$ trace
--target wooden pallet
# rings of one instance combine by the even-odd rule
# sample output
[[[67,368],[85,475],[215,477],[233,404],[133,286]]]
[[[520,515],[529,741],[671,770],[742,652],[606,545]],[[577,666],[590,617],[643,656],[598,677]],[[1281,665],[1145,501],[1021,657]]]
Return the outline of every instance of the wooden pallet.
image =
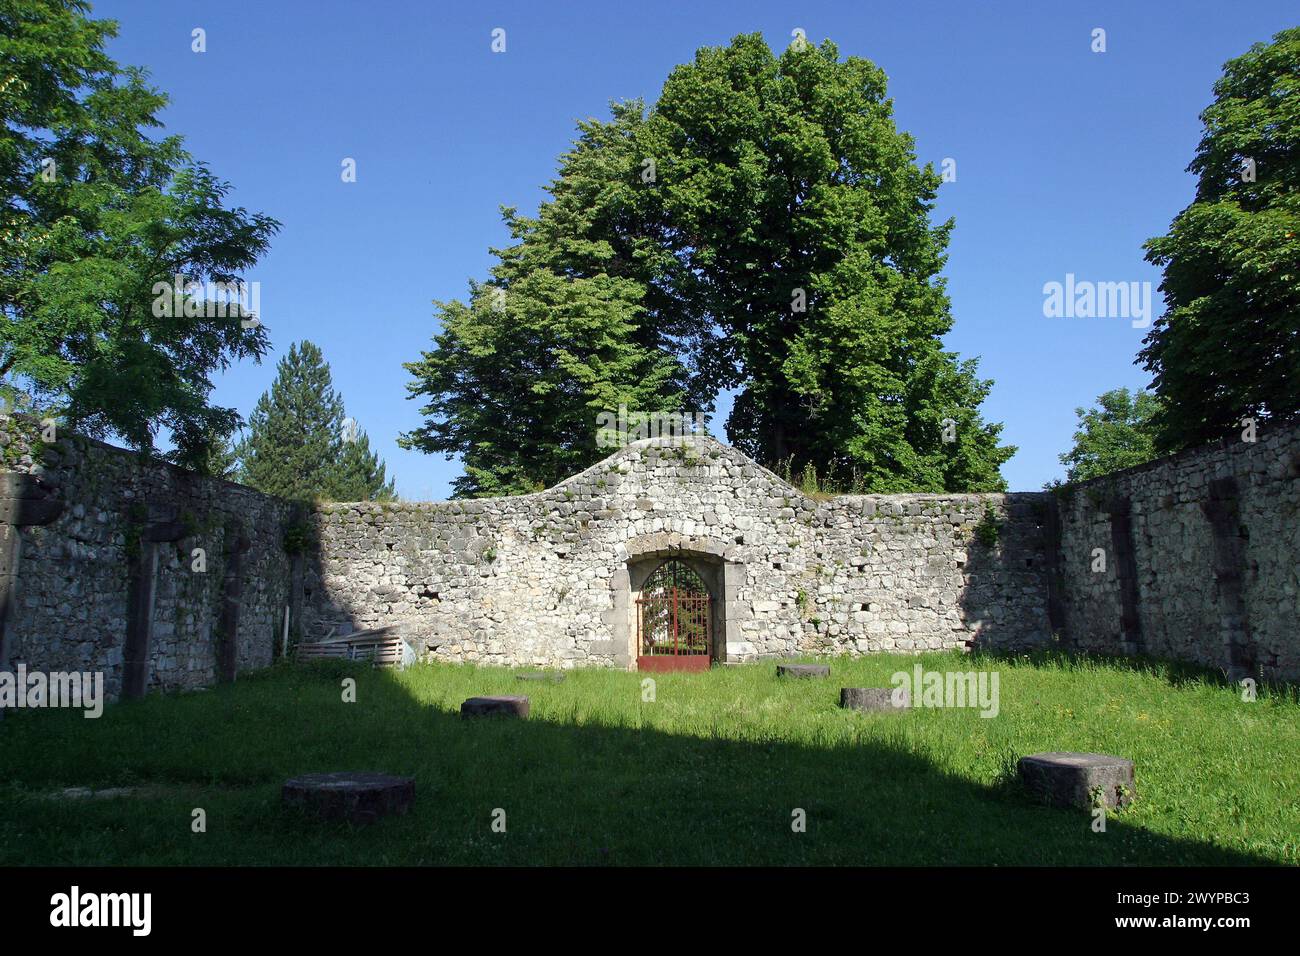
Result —
[[[324,659],[338,659],[370,662],[375,666],[402,666],[413,659],[414,654],[407,642],[397,633],[395,627],[391,626],[367,630],[297,645],[295,660],[299,662]]]
[[[339,643],[300,643],[296,649],[296,660],[300,662],[323,659],[338,658],[347,658],[349,649],[347,644]]]

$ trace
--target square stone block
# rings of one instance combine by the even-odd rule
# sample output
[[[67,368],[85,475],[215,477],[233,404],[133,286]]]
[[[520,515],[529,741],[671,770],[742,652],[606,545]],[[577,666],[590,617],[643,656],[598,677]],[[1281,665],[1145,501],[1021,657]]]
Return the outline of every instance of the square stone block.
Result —
[[[896,713],[910,707],[910,693],[904,688],[901,692],[902,703],[897,705],[894,702],[894,688],[852,688],[846,687],[841,689],[841,699],[840,704],[842,708],[866,712],[883,712]]]
[[[806,664],[778,664],[776,668],[777,676],[782,677],[809,678],[821,678],[830,676],[830,667],[826,665]]]
[[[463,702],[460,713],[462,717],[497,716],[527,718],[531,709],[528,696],[502,695],[500,696],[484,696],[470,698]]]
[[[1121,807],[1131,801],[1136,793],[1134,762],[1125,758],[1101,754],[1069,752],[1047,752],[1022,757],[1018,764],[1020,777],[1027,790],[1052,806],[1090,809],[1093,805],[1093,794],[1098,791],[1101,803],[1110,808]]]

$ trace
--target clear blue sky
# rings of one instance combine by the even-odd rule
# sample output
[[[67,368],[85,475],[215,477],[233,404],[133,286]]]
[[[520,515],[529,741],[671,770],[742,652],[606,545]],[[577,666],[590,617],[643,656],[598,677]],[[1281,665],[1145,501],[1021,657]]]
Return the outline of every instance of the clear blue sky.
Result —
[[[111,52],[120,62],[144,66],[172,101],[162,118],[213,171],[234,184],[234,201],[284,222],[271,251],[253,272],[274,351],[262,364],[243,363],[220,377],[214,398],[248,415],[290,343],[308,337],[322,348],[350,412],[367,430],[406,499],[444,498],[460,464],[397,448],[394,438],[420,421],[402,365],[428,346],[435,326],[431,301],[463,296],[468,278],[486,275],[489,246],[504,243],[498,205],[535,209],[579,118],[606,116],[610,99],[656,98],[668,73],[701,46],[725,44],[736,34],[760,30],[774,48],[784,47],[797,26],[814,42],[831,37],[844,55],[866,56],[887,71],[899,126],[914,135],[921,162],[956,159],[958,179],[942,188],[937,216],[957,219],[946,274],[956,322],[947,347],[981,359],[981,373],[996,383],[983,412],[1020,451],[1003,469],[1012,490],[1034,490],[1063,471],[1055,456],[1069,447],[1076,409],[1112,386],[1146,386],[1147,374],[1132,364],[1143,334],[1125,319],[1044,318],[1042,285],[1073,273],[1082,280],[1159,282],[1159,273],[1143,261],[1141,244],[1161,232],[1192,197],[1193,180],[1185,171],[1200,135],[1199,117],[1223,62],[1300,20],[1295,2],[940,3],[592,2],[444,3],[394,0],[360,3],[313,0],[101,0],[93,14],[121,21]],[[343,158],[357,160],[357,183],[340,181]],[[206,30],[207,53],[191,53],[191,30]],[[491,31],[506,29],[507,52],[491,52]],[[1090,51],[1095,27],[1106,29],[1107,52]]]

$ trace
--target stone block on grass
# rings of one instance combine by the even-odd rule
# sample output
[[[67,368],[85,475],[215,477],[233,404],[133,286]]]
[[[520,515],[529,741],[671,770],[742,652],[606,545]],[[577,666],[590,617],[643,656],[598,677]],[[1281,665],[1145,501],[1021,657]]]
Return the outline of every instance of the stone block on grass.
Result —
[[[1094,804],[1094,793],[1099,794],[1100,802],[1109,808],[1122,807],[1132,800],[1136,792],[1134,762],[1125,758],[1102,754],[1070,752],[1047,752],[1022,757],[1018,764],[1019,775],[1026,789],[1052,806],[1090,809]]]
[[[483,696],[470,698],[462,702],[461,717],[503,716],[507,717],[527,718],[531,709],[528,696],[500,695],[501,696]]]
[[[777,664],[776,669],[777,676],[782,677],[809,678],[821,678],[830,676],[830,669],[829,665],[805,664]]]
[[[910,707],[910,692],[906,689],[901,689],[901,701],[895,705],[893,688],[858,688],[846,687],[841,689],[840,704],[842,708],[865,712],[885,712],[896,713]]]
[[[370,772],[333,772],[306,774],[286,781],[282,788],[282,804],[286,807],[301,810],[321,820],[357,823],[370,823],[384,816],[405,814],[413,803],[415,790],[415,779]]]

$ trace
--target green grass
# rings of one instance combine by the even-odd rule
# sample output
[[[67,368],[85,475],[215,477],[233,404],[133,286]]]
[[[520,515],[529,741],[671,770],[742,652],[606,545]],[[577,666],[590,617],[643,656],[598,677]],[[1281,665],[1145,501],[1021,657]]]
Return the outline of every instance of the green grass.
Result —
[[[72,712],[16,712],[0,723],[0,864],[778,864],[1003,865],[1296,864],[1300,859],[1300,703],[1294,688],[1264,689],[1253,703],[1211,675],[1168,664],[929,655],[918,659],[930,670],[986,668],[1000,672],[1000,715],[986,720],[975,710],[919,710],[871,716],[838,709],[840,686],[887,686],[894,670],[911,670],[917,657],[833,658],[830,680],[780,681],[771,662],[692,675],[657,675],[656,702],[642,702],[641,674],[575,670],[562,683],[515,681],[513,670],[438,665],[396,673],[324,664],[309,668],[276,667],[224,688],[113,705],[96,721]],[[1130,757],[1137,763],[1138,801],[1094,833],[1088,812],[1045,808],[1013,785],[1016,757],[1043,750],[1099,751]],[[418,796],[412,813],[364,827],[316,824],[279,807],[279,785],[297,773],[349,768],[415,776]],[[526,693],[533,701],[530,721],[459,719],[461,700],[485,693]],[[67,787],[134,788],[128,796],[76,799],[57,795]],[[357,678],[357,703],[341,702],[340,679]],[[191,833],[192,809],[206,810],[207,832]],[[807,831],[792,832],[793,809],[807,811]],[[490,828],[495,808],[506,810],[506,833]]]

